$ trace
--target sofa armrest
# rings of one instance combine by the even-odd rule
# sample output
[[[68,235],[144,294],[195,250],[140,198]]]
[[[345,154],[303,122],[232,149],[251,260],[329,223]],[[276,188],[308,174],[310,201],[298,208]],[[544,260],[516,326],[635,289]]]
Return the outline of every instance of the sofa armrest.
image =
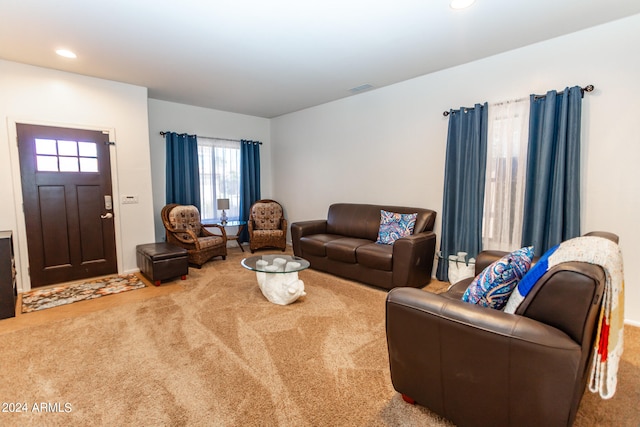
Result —
[[[430,231],[416,234],[401,238],[395,241],[393,245],[393,280],[394,286],[399,286],[422,287],[428,284],[431,279],[435,254],[436,236],[434,232]]]
[[[310,220],[306,221],[296,222],[291,224],[291,236],[294,255],[301,256],[300,239],[307,235],[326,233],[327,225],[327,220]]]
[[[386,303],[386,329],[392,382],[396,390],[460,425],[567,425],[572,405],[576,398],[575,383],[583,372],[578,372],[581,355],[581,347],[565,334],[555,328],[528,318],[482,307],[412,288],[396,288],[389,292]]]

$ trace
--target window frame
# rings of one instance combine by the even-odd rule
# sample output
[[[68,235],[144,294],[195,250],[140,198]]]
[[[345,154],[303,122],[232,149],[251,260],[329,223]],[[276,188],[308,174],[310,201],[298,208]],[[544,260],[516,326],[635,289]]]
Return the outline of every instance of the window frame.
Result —
[[[209,222],[219,222],[222,211],[218,209],[217,199],[229,199],[229,209],[225,210],[228,221],[239,221],[240,185],[240,141],[214,138],[197,137],[198,149],[198,161],[200,182],[201,212],[201,220]]]

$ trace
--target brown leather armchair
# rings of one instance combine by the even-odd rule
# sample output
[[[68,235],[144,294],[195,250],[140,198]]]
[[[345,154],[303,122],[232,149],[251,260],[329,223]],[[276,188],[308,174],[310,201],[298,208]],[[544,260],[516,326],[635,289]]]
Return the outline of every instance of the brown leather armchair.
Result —
[[[250,209],[250,214],[248,222],[248,230],[250,242],[250,249],[252,253],[257,249],[264,248],[276,248],[284,251],[286,247],[287,221],[284,217],[283,209],[279,202],[268,199],[262,199],[254,203]]]
[[[206,226],[220,228],[221,234],[215,234],[208,231],[200,221],[200,215],[198,209],[194,206],[190,205],[168,204],[161,210],[161,216],[166,232],[166,242],[187,249],[188,258],[189,264],[200,268],[204,263],[217,256],[221,256],[223,260],[226,259],[227,251],[227,238],[225,228],[216,224]]]
[[[474,305],[460,300],[472,277],[453,285],[446,293],[436,294],[412,288],[397,288],[389,292],[386,303],[386,327],[392,384],[406,401],[424,406],[460,426],[570,426],[573,422],[588,379],[591,357],[605,281],[605,273],[600,266],[580,262],[568,262],[553,267],[541,278],[514,314]],[[478,255],[475,270],[477,275],[489,264],[503,256],[504,252],[486,251]],[[607,233],[597,233],[617,241],[617,236]]]

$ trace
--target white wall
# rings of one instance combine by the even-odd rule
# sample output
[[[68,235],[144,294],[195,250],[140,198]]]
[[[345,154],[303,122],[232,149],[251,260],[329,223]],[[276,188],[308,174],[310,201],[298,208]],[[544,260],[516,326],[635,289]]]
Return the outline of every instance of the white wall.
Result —
[[[583,147],[584,169],[583,230],[609,230],[620,235],[626,270],[626,319],[640,325],[640,266],[633,261],[640,255],[640,238],[635,219],[639,206],[640,171],[637,166],[640,155],[640,133],[635,128],[640,109],[640,86],[636,81],[640,58],[632,49],[640,43],[640,14],[605,25],[281,117],[271,120],[149,99],[144,88],[0,60],[0,199],[8,206],[0,212],[0,229],[15,231],[20,289],[29,289],[26,272],[28,260],[22,213],[17,147],[9,142],[15,137],[15,121],[110,130],[118,145],[113,149],[114,195],[139,195],[138,205],[115,205],[119,271],[135,271],[135,245],[161,239],[163,232],[157,216],[164,203],[164,144],[159,132],[169,130],[217,137],[262,140],[262,195],[283,202],[289,222],[325,217],[328,204],[341,201],[382,203],[428,207],[441,212],[447,121],[442,111],[485,101],[496,102],[575,85],[595,84],[597,91],[586,95],[583,104]],[[156,229],[149,219],[155,217]]]
[[[442,111],[485,101],[490,103],[519,98],[569,86],[593,84],[597,90],[585,96],[583,103],[583,147],[584,187],[582,231],[605,230],[619,234],[625,262],[626,296],[626,319],[640,325],[640,250],[640,229],[637,225],[637,213],[640,209],[640,135],[638,118],[640,111],[639,57],[633,49],[640,44],[640,14],[625,19],[478,61],[277,118],[272,120],[272,143],[274,196],[288,208],[290,223],[300,220],[325,218],[329,203],[345,201],[395,204],[431,208],[441,213],[447,124]],[[435,231],[440,234],[440,220]]]
[[[0,199],[5,205],[0,211],[0,230],[13,230],[16,247],[19,286],[22,291],[30,289],[27,270],[28,256],[22,210],[22,200],[15,122],[108,130],[116,144],[111,150],[117,251],[119,272],[136,271],[135,248],[136,244],[154,241],[153,226],[149,220],[152,215],[151,180],[148,143],[147,110],[147,92],[146,88],[93,78],[0,60]],[[133,205],[120,205],[118,195],[138,195],[140,203]]]
[[[164,241],[164,229],[160,216],[160,212],[165,203],[165,164],[166,156],[164,138],[159,133],[163,131],[170,131],[222,138],[256,140],[263,143],[260,150],[261,164],[261,197],[270,198],[272,194],[271,165],[270,120],[256,117],[163,101],[152,99],[148,99],[149,121],[151,170],[153,183],[153,199],[155,230],[156,241]]]

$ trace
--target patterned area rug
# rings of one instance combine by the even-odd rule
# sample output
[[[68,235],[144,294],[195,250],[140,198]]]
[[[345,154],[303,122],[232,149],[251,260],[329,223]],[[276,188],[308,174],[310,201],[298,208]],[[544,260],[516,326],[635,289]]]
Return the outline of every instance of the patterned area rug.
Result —
[[[22,298],[22,313],[26,313],[41,310],[75,302],[97,298],[107,295],[115,294],[145,287],[145,284],[134,274],[120,276],[112,276],[80,283],[53,287],[35,290],[23,293]]]

